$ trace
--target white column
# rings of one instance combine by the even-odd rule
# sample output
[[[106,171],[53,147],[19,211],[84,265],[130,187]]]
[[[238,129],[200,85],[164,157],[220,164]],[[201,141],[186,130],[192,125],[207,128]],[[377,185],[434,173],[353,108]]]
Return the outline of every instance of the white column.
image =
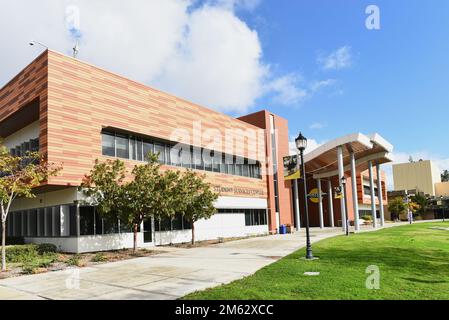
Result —
[[[328,205],[329,217],[330,227],[334,227],[334,223],[333,206],[333,195],[332,184],[331,180],[328,180]]]
[[[341,187],[341,180],[344,175],[344,169],[343,154],[343,150],[341,146],[340,146],[338,147],[337,148],[337,159],[338,165],[339,181],[338,183]],[[342,227],[344,232],[346,232],[346,222],[345,224],[346,219],[345,200],[346,199],[342,198],[340,199],[341,215]]]
[[[371,201],[371,208],[373,220],[373,227],[376,228],[377,226],[377,222],[376,207],[375,198],[374,185],[373,168],[372,161],[370,161],[368,162],[369,172],[370,189]]]
[[[380,219],[380,224],[383,228],[384,224],[384,217],[383,198],[383,193],[381,180],[380,165],[378,162],[376,165],[377,176],[378,196],[379,205]]]
[[[296,229],[298,231],[299,231],[301,226],[300,221],[299,199],[298,192],[298,179],[296,179],[292,181],[294,194],[295,208]]]
[[[323,229],[324,227],[323,209],[322,198],[321,181],[321,179],[317,179],[317,184],[318,192],[319,204],[318,202],[319,208],[319,218],[320,228]]]
[[[358,201],[357,184],[356,177],[356,173],[355,156],[353,152],[352,151],[350,156],[351,170],[351,175],[352,195],[353,203],[354,217],[354,221],[355,231],[359,231],[360,226],[359,223],[359,216],[358,211],[359,213]]]

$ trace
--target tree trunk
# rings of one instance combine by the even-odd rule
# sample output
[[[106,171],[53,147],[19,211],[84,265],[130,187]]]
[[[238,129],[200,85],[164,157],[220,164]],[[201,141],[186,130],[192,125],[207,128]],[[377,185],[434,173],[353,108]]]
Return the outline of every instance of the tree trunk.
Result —
[[[2,272],[6,271],[6,221],[2,221],[2,254],[1,252],[2,258]]]
[[[138,228],[138,224],[135,223],[134,226],[134,239],[133,252],[136,253],[137,249],[137,238]]]
[[[195,234],[194,227],[194,223],[192,220],[192,245],[196,244],[195,243]]]

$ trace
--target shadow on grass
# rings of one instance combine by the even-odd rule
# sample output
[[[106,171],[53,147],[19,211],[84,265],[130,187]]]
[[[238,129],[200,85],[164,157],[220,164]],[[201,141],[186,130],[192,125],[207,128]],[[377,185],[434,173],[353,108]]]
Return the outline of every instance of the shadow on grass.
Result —
[[[408,278],[402,277],[402,279],[413,282],[424,283],[428,284],[432,284],[447,283],[448,281],[430,280],[426,280],[414,278]]]
[[[319,257],[321,263],[360,265],[368,265],[373,264],[395,269],[412,268],[418,273],[422,273],[429,274],[433,272],[440,274],[444,269],[449,276],[449,252],[441,250],[431,249],[418,249],[411,248],[405,249],[394,247],[380,247],[368,248],[366,247],[345,249],[338,247],[330,247],[322,248],[318,246],[314,251],[314,254]],[[302,250],[288,257],[291,259],[298,259],[298,256],[304,254]]]

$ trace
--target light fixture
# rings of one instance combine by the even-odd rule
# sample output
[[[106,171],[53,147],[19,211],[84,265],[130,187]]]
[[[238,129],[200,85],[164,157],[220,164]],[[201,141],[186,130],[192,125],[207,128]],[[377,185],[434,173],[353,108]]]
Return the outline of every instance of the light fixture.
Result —
[[[306,149],[307,145],[307,138],[303,136],[301,132],[300,132],[298,136],[295,140],[296,146],[298,150],[303,151]]]

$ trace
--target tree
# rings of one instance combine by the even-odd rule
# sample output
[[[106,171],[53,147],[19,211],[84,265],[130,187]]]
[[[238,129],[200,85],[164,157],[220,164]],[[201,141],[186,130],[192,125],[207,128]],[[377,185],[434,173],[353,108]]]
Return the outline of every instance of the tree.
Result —
[[[136,165],[131,172],[132,178],[130,181],[125,181],[126,175],[126,170],[124,162],[120,160],[108,160],[101,164],[97,159],[94,166],[89,175],[85,176],[81,185],[81,188],[87,197],[86,202],[96,206],[98,211],[103,217],[111,219],[119,219],[120,221],[132,226],[134,237],[133,249],[135,253],[137,249],[137,239],[138,227],[146,217],[154,217],[159,212],[164,210],[162,190],[162,176],[159,171],[158,155],[150,154],[147,163],[140,165]]]
[[[392,216],[393,220],[397,220],[399,218],[400,214],[405,213],[407,209],[407,207],[402,198],[401,197],[398,197],[391,199],[388,204],[388,209]]]
[[[36,152],[29,152],[23,156],[14,156],[10,154],[6,147],[0,145],[0,202],[2,230],[2,272],[6,270],[6,223],[12,203],[18,198],[34,198],[33,188],[40,186],[42,182],[46,181],[51,176],[55,176],[62,168],[52,163],[48,163],[43,156]]]
[[[449,182],[449,172],[448,170],[444,170],[441,174],[441,181],[444,182]]]
[[[409,203],[410,207],[410,211],[411,210],[416,213],[421,215],[424,214],[427,208],[428,204],[427,198],[424,195],[420,194],[416,194],[415,196],[411,197],[412,202]]]
[[[218,194],[212,191],[212,188],[210,184],[204,181],[204,175],[200,175],[188,169],[182,176],[176,190],[176,195],[175,197],[179,199],[177,210],[192,224],[192,245],[195,245],[195,222],[201,219],[209,219],[212,215],[216,213],[216,209],[214,206],[214,202],[218,199]]]

